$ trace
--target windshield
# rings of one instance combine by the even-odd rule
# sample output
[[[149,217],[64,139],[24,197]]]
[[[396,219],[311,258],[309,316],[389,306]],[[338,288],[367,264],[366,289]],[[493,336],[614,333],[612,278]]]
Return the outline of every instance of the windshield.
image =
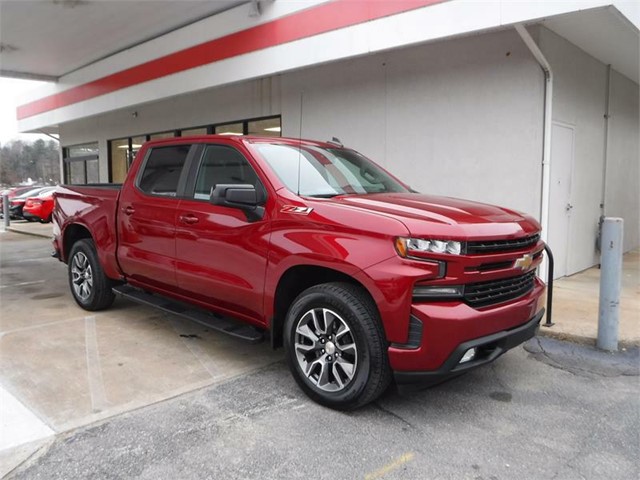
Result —
[[[406,188],[365,157],[352,150],[340,148],[325,148],[307,145],[298,146],[281,144],[256,144],[255,147],[289,190],[303,196],[328,198],[336,195],[408,192]]]
[[[29,197],[38,195],[43,189],[43,187],[37,187],[37,188],[30,190],[29,190],[24,193],[23,193],[16,197],[16,199],[25,199]]]

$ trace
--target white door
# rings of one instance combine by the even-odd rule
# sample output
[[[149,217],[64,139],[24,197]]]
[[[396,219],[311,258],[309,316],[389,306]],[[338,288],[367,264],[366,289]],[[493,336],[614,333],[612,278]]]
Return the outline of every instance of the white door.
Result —
[[[574,126],[554,122],[552,126],[551,153],[551,183],[550,190],[548,243],[554,255],[554,278],[564,277],[567,273],[568,257],[570,253],[569,236],[572,205],[571,200],[571,184],[574,156]]]

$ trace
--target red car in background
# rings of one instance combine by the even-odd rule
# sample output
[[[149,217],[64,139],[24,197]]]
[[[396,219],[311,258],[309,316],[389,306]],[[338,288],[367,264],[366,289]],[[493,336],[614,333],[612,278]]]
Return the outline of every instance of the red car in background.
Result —
[[[29,221],[38,221],[42,223],[47,223],[51,222],[54,203],[53,193],[55,192],[55,187],[53,188],[44,190],[36,196],[30,197],[27,198],[22,209],[22,217]]]
[[[43,188],[36,185],[32,185],[30,186],[11,187],[1,191],[0,194],[2,196],[8,196],[10,202],[14,197],[22,195],[37,188]],[[3,212],[3,205],[0,200],[0,214],[4,213]]]

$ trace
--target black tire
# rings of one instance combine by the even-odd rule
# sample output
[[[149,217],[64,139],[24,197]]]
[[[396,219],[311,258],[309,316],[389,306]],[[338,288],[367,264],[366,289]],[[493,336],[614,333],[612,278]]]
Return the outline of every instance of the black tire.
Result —
[[[70,289],[74,299],[78,304],[82,308],[89,311],[96,311],[106,309],[113,303],[115,296],[112,290],[114,282],[106,276],[98,258],[93,241],[89,239],[81,239],[74,244],[71,249],[68,261],[68,276]],[[91,283],[89,288],[86,275],[87,270],[89,272]],[[85,287],[81,287],[78,282],[84,283]],[[74,278],[77,280],[74,287]]]
[[[303,391],[313,400],[328,407],[341,410],[353,410],[377,399],[390,386],[391,372],[387,355],[387,342],[384,335],[377,308],[368,294],[361,287],[347,283],[326,283],[309,288],[300,294],[292,304],[288,312],[284,327],[284,343],[287,361],[294,378]],[[309,351],[300,349],[304,342],[311,341],[312,345],[318,344],[295,330],[309,326],[309,318],[314,318],[312,312],[322,312],[326,335],[317,336],[327,349]],[[356,345],[350,360],[354,366],[351,379],[344,368],[332,365],[348,358],[350,350],[340,350],[352,344]],[[334,324],[339,325],[344,333],[340,339]],[[327,364],[330,372],[323,376],[323,364]],[[326,326],[329,318],[334,332]],[[322,378],[326,380],[324,386],[320,386]],[[348,344],[340,345],[345,337]],[[314,335],[323,329],[315,329]],[[308,368],[309,376],[302,368]],[[326,388],[338,388],[328,392]],[[317,364],[311,369],[311,364]]]

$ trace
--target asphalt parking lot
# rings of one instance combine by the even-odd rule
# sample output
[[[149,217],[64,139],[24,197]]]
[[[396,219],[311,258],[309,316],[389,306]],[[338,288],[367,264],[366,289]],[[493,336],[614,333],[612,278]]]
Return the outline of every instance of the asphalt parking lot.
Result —
[[[56,434],[35,446],[9,474],[8,478],[84,479],[95,478],[233,478],[422,479],[442,478],[469,479],[548,478],[627,479],[640,477],[640,390],[637,349],[613,355],[549,339],[536,340],[505,355],[494,364],[429,390],[400,394],[392,390],[377,402],[356,412],[341,413],[315,405],[301,393],[287,371],[280,352],[271,352],[266,345],[247,345],[151,309],[121,301],[111,310],[90,316],[75,306],[68,292],[64,266],[49,258],[50,241],[6,232],[0,238],[1,256],[0,383]]]

